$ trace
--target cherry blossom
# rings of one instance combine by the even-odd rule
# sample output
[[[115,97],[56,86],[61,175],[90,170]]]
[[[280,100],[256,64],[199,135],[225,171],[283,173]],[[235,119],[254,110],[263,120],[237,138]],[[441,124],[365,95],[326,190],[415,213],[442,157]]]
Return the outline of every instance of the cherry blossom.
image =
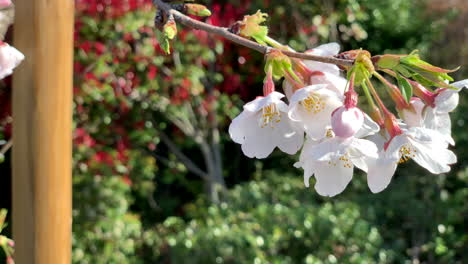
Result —
[[[346,79],[340,76],[340,69],[336,65],[332,64],[325,63],[305,60],[303,62],[307,69],[308,70],[310,79],[306,81],[310,84],[329,84],[328,88],[335,91],[339,94],[343,94],[347,82]],[[340,48],[339,44],[335,43],[327,43],[329,44],[324,44],[306,52],[306,53],[315,55],[328,56],[333,56],[339,53]],[[286,80],[283,83],[283,90],[285,94],[289,101],[294,93],[294,88],[290,81]]]
[[[440,90],[435,97],[433,106],[429,106],[425,109],[424,116],[424,127],[432,129],[437,131],[441,133],[445,138],[447,142],[453,145],[455,144],[451,136],[451,122],[449,114],[451,112],[457,107],[459,100],[459,93],[464,87],[468,87],[468,79],[466,79],[461,81],[450,84],[450,85],[459,89],[449,89],[445,88]]]
[[[457,159],[454,153],[447,149],[447,144],[443,136],[436,131],[430,129],[419,127],[412,127],[403,131],[403,133],[392,138],[384,150],[380,151],[378,159],[369,159],[367,162],[369,166],[368,173],[368,184],[371,191],[375,193],[382,191],[387,187],[391,180],[398,164],[412,159],[418,164],[434,174],[446,173],[451,170],[449,165],[456,163]]]
[[[244,105],[244,111],[233,120],[229,128],[229,133],[233,141],[242,145],[242,150],[245,155],[252,158],[266,158],[277,147],[284,152],[290,154],[294,154],[301,148],[304,138],[304,134],[302,130],[293,125],[287,114],[288,106],[281,99],[285,96],[278,92],[272,92],[264,97],[260,97]]]
[[[338,94],[332,90],[328,89],[328,85],[322,84],[312,85],[300,89],[295,92],[291,98],[288,114],[291,120],[295,121],[297,125],[301,127],[307,134],[307,135],[313,139],[321,139],[325,134],[328,128],[331,124],[331,115],[334,110],[343,104],[343,96]]]
[[[297,167],[302,167],[304,170],[304,183],[308,188],[310,176],[314,175],[316,179],[315,189],[321,196],[334,196],[342,192],[352,179],[354,166],[355,166],[366,172],[368,167],[365,161],[371,158],[375,159],[378,157],[376,144],[368,140],[353,137],[347,138],[336,137],[329,133],[328,137],[319,143],[312,140],[307,141],[304,146],[299,162],[294,165]]]

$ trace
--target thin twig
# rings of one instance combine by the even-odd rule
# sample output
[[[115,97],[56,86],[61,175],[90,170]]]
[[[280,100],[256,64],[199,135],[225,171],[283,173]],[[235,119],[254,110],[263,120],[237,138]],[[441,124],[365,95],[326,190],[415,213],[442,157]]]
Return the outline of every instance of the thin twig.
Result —
[[[334,64],[344,66],[352,66],[355,61],[351,60],[341,59],[329,56],[321,56],[290,51],[281,50],[262,45],[232,33],[226,28],[214,26],[191,18],[172,8],[169,4],[165,3],[161,0],[153,0],[153,3],[170,15],[174,16],[175,20],[191,28],[205,31],[220,36],[240,45],[250,48],[264,54],[274,50],[280,51],[284,54],[290,57],[321,62]]]

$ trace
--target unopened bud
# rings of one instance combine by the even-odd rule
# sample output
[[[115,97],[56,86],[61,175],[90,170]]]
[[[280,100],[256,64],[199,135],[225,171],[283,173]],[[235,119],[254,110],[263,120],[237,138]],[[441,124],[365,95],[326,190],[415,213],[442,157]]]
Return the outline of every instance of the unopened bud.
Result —
[[[174,20],[175,19],[171,19],[165,23],[163,29],[165,36],[170,40],[174,39],[174,38],[177,34],[177,26]]]
[[[348,138],[351,137],[358,132],[361,128],[363,124],[364,120],[364,114],[359,108],[355,107],[348,108],[343,105],[335,110],[332,114],[331,123],[332,129],[336,136],[344,138]]]
[[[202,17],[211,16],[211,12],[206,6],[198,4],[186,4],[186,12],[191,15],[200,16]]]

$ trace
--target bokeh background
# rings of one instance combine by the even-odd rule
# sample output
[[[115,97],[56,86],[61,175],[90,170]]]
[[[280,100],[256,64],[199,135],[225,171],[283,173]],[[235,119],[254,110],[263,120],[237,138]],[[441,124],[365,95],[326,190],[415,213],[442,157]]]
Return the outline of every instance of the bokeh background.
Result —
[[[468,132],[468,102],[466,92],[462,92],[460,105],[452,117],[458,162],[449,174],[433,175],[409,162],[402,165],[388,188],[380,194],[371,194],[367,187],[364,174],[358,172],[344,193],[332,199],[320,197],[314,190],[303,188],[302,171],[292,166],[296,158],[275,151],[267,160],[252,160],[243,156],[239,146],[230,140],[227,131],[230,120],[240,111],[242,104],[261,94],[263,75],[263,55],[202,32],[180,28],[171,56],[165,56],[159,46],[153,24],[155,9],[148,0],[76,0],[74,104],[73,205],[73,263],[429,263],[468,263],[468,239],[466,222],[468,217]],[[363,48],[375,53],[407,53],[417,48],[429,62],[447,68],[463,66],[453,77],[459,79],[468,77],[468,6],[465,0],[377,0],[304,0],[298,1],[260,0],[203,1],[214,13],[206,21],[214,25],[227,26],[260,9],[269,14],[270,35],[298,50],[305,50],[330,41],[340,42],[344,50]],[[11,135],[10,79],[0,84],[0,141],[5,142]],[[11,208],[10,154],[6,153],[4,162],[0,164],[0,208]]]

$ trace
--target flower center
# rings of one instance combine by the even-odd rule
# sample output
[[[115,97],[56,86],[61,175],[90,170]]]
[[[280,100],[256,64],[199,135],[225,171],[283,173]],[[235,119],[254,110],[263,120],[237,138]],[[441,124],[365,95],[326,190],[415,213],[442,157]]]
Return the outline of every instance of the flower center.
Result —
[[[279,111],[276,106],[276,104],[271,104],[267,106],[262,108],[262,115],[260,121],[261,125],[260,123],[261,128],[263,128],[267,126],[269,126],[274,129],[274,124],[279,123],[281,120],[281,116]]]
[[[415,153],[417,152],[411,145],[407,144],[405,144],[400,148],[399,153],[401,157],[399,161],[398,162],[399,164],[404,163],[411,159],[415,157]]]
[[[303,100],[302,99],[301,103],[305,109],[309,112],[316,114],[320,112],[324,109],[326,105],[325,100],[323,100],[320,96],[313,93],[309,93],[309,96]]]
[[[341,156],[338,160],[334,161],[328,161],[328,164],[335,167],[339,164],[346,168],[352,168],[353,165],[351,161],[350,160],[349,155],[350,154],[346,153],[345,154]]]

